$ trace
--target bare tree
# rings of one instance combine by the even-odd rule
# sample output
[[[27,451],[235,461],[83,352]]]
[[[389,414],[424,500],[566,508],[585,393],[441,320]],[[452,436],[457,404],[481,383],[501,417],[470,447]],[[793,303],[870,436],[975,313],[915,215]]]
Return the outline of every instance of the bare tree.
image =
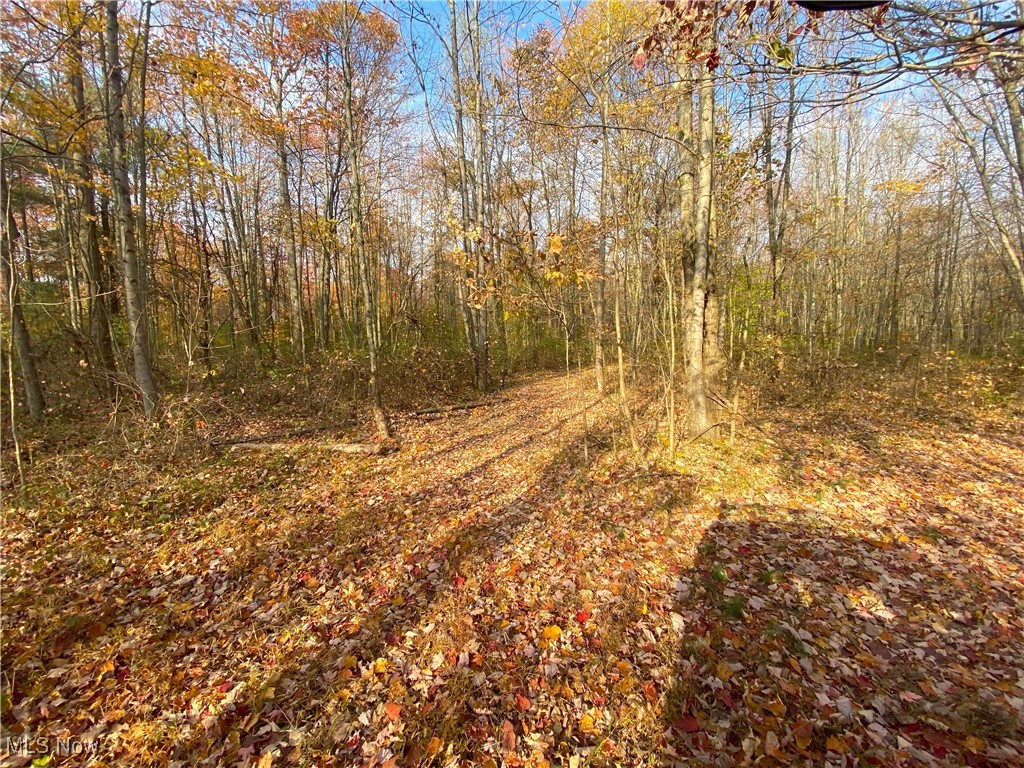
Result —
[[[3,223],[3,230],[0,234],[0,276],[4,299],[10,319],[13,343],[18,359],[29,412],[33,419],[42,418],[45,406],[42,390],[33,355],[30,333],[25,322],[21,300],[20,281],[14,264],[13,246],[20,236],[13,210],[11,209],[6,168],[0,168],[0,213]]]
[[[359,151],[360,137],[357,132],[353,107],[352,29],[347,6],[343,6],[342,14],[343,36],[342,42],[344,109],[351,179],[350,210],[353,242],[361,273],[363,300],[362,314],[369,358],[371,403],[375,423],[381,439],[391,439],[391,432],[387,417],[382,408],[380,392],[378,350],[374,326],[374,306],[368,250],[366,244],[365,219]]]
[[[122,258],[126,309],[136,384],[140,391],[146,416],[152,418],[156,413],[157,397],[152,371],[147,332],[146,310],[142,288],[136,236],[136,220],[132,210],[128,173],[123,103],[124,99],[123,77],[119,55],[118,0],[106,0],[106,75],[109,98],[109,111],[107,123],[111,147],[111,174],[115,205],[120,225],[120,242]]]

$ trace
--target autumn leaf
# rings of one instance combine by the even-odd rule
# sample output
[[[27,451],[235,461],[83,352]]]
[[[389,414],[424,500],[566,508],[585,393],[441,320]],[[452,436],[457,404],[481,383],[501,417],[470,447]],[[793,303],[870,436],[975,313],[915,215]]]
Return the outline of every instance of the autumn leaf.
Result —
[[[394,722],[398,720],[402,711],[402,707],[400,704],[393,702],[387,702],[385,705],[385,714],[390,722]]]
[[[673,722],[674,727],[683,732],[688,733],[693,733],[702,729],[697,719],[689,715],[683,715]]]
[[[769,703],[764,706],[777,717],[783,717],[787,710],[786,706],[781,700],[777,700]]]
[[[513,725],[507,718],[503,723],[500,730],[500,739],[502,746],[506,752],[512,752],[516,749],[517,736]]]
[[[829,751],[841,754],[845,753],[847,749],[847,744],[846,740],[838,736],[829,736],[826,741],[826,746]]]
[[[786,754],[781,751],[778,736],[772,731],[768,731],[765,736],[764,747],[766,754],[778,760],[785,762],[787,758]]]
[[[807,721],[797,721],[793,729],[793,737],[799,749],[804,750],[810,746],[813,735],[813,724]]]
[[[968,735],[963,741],[963,746],[969,751],[974,754],[981,754],[985,752],[987,747],[984,741],[973,735]]]
[[[562,634],[562,629],[557,625],[549,625],[543,630],[542,634],[541,643],[542,647],[546,647],[558,641]]]
[[[580,731],[586,734],[593,734],[596,730],[594,718],[588,712],[580,718],[579,725]]]

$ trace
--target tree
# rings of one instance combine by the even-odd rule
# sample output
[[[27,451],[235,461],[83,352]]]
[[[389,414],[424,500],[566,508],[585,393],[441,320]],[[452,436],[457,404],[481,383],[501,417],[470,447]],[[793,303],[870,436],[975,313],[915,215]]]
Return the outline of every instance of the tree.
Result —
[[[136,234],[136,219],[133,212],[127,165],[127,153],[124,118],[124,87],[119,52],[118,0],[105,0],[106,17],[105,40],[106,49],[105,72],[107,83],[109,106],[107,125],[111,149],[111,178],[116,211],[118,216],[126,310],[135,378],[142,400],[146,416],[151,419],[156,415],[157,395],[152,371],[147,330],[148,321],[142,286]]]
[[[341,47],[343,64],[344,109],[351,181],[351,220],[352,238],[357,259],[361,270],[363,301],[363,319],[369,360],[371,401],[374,420],[380,437],[385,440],[391,438],[390,426],[382,408],[379,379],[379,365],[377,343],[373,324],[374,306],[369,259],[365,237],[365,219],[359,150],[361,138],[357,133],[353,107],[354,95],[354,83],[352,61],[352,28],[347,5],[343,3],[341,14],[343,34]]]
[[[108,392],[113,390],[115,364],[110,329],[109,291],[100,248],[95,199],[95,187],[92,169],[93,161],[90,143],[90,133],[86,125],[90,112],[85,96],[82,27],[85,19],[77,6],[69,6],[67,24],[70,37],[68,77],[80,133],[71,146],[71,159],[76,181],[78,212],[78,233],[79,257],[82,263],[88,291],[88,307],[90,336],[100,370],[105,379]]]
[[[41,419],[44,413],[45,405],[42,389],[33,354],[30,333],[25,322],[21,299],[20,279],[15,268],[13,252],[15,243],[21,236],[10,204],[9,187],[7,179],[7,168],[0,169],[0,213],[3,223],[3,230],[0,234],[0,285],[8,312],[13,344],[16,351],[29,412],[33,419]],[[3,166],[10,165],[4,161]]]

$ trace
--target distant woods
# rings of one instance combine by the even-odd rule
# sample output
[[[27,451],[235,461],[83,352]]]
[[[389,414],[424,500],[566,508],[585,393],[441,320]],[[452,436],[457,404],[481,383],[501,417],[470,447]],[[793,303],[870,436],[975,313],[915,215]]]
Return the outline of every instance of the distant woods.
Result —
[[[712,431],[738,382],[774,376],[787,358],[818,368],[871,361],[899,366],[939,352],[1024,357],[1024,56],[1024,2],[943,2],[825,15],[782,3],[659,4],[604,0],[570,6],[449,1],[445,4],[108,2],[6,3],[2,12],[2,187],[5,402],[32,419],[71,405],[54,394],[71,388],[73,401],[134,401],[148,418],[159,416],[162,396],[234,374],[354,366],[381,438],[389,436],[387,383],[397,371],[489,391],[511,373],[544,367],[593,366],[596,387],[625,399],[634,376],[647,372],[661,383],[671,444]]]

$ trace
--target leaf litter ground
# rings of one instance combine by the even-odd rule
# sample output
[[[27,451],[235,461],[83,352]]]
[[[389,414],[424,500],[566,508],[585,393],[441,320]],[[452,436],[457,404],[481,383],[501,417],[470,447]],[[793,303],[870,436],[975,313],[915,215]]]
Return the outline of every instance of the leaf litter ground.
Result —
[[[614,399],[600,399],[577,377],[533,378],[490,407],[398,423],[403,450],[390,456],[341,456],[317,450],[317,439],[298,441],[294,452],[261,454],[228,451],[178,464],[100,450],[37,459],[18,508],[8,508],[4,523],[3,714],[4,734],[95,741],[99,750],[52,763],[110,765],[508,765],[1024,765],[1024,554],[1019,539],[1024,491],[1024,433],[1020,419],[920,420],[882,400],[769,410],[758,428],[728,444],[687,446],[677,460],[631,459]],[[27,765],[32,758],[9,753],[3,764]]]

